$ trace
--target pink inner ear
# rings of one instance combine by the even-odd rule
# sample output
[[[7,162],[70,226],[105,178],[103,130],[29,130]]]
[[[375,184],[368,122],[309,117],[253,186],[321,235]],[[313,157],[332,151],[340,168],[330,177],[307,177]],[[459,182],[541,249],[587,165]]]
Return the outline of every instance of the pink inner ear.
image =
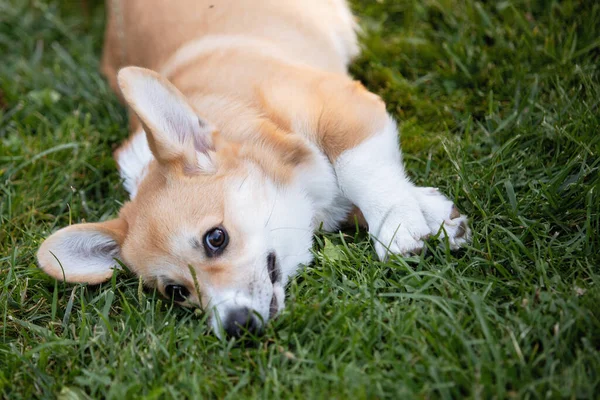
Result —
[[[190,167],[198,165],[196,153],[207,154],[213,147],[211,143],[213,128],[206,120],[199,116],[187,99],[175,86],[166,79],[155,72],[135,67],[126,67],[119,72],[118,77],[120,86],[127,102],[139,118],[146,133],[149,148],[157,161],[163,164],[183,156]]]

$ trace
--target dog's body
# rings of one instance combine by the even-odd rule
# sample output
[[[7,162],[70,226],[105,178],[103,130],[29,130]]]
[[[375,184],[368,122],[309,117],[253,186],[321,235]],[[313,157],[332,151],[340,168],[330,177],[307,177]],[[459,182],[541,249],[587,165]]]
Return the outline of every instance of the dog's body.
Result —
[[[102,69],[118,94],[120,90],[131,111],[131,138],[114,154],[131,198],[114,221],[75,225],[55,233],[41,246],[38,256],[41,267],[51,275],[68,281],[98,283],[110,278],[117,257],[149,285],[187,305],[203,305],[213,313],[213,326],[218,328],[220,319],[228,333],[239,334],[239,326],[254,328],[263,325],[252,313],[266,321],[283,307],[285,284],[301,264],[310,263],[313,231],[320,226],[334,231],[357,207],[367,223],[380,259],[391,253],[405,254],[422,248],[424,238],[440,231],[454,249],[467,241],[469,234],[465,217],[436,189],[415,187],[405,175],[398,146],[396,124],[386,112],[384,102],[347,76],[346,67],[358,50],[353,19],[344,0],[235,0],[205,1],[119,0],[110,2]],[[122,68],[132,64],[143,68]]]

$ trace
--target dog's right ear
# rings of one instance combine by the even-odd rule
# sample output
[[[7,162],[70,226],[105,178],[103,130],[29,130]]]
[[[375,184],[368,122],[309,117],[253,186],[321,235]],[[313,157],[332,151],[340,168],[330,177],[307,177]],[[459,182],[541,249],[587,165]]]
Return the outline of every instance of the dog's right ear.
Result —
[[[58,231],[53,234],[43,242],[37,254],[39,266],[48,274],[58,280],[77,283],[83,283],[98,284],[111,278],[114,268],[119,268],[119,265],[115,259],[120,258],[121,248],[127,232],[127,223],[121,217],[107,222],[97,223],[84,223],[69,226]]]
[[[196,152],[205,153],[213,148],[211,136],[214,129],[208,122],[199,117],[180,91],[166,79],[154,71],[137,67],[127,67],[120,70],[118,74],[118,84],[128,105],[132,108],[142,123],[148,138],[148,144],[155,158],[163,165],[175,163],[181,161],[189,167],[197,163]]]

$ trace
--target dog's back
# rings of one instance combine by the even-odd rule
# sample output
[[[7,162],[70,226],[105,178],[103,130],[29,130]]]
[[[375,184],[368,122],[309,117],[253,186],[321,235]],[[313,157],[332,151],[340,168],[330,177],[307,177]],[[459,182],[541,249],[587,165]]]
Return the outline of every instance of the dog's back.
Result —
[[[344,0],[179,0],[175,1],[153,0],[108,0],[108,14],[102,65],[102,70],[116,90],[116,73],[122,66],[135,65],[160,71],[176,57],[185,57],[185,46],[209,36],[215,37],[232,35],[266,43],[297,62],[333,72],[345,73],[347,64],[358,51],[354,20]]]

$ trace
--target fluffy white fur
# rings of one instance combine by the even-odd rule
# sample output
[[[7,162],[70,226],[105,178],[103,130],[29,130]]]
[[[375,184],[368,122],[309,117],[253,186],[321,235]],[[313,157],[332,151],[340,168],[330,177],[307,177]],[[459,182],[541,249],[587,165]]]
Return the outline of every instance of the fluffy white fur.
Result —
[[[312,220],[313,229],[318,229],[322,224],[322,228],[327,231],[333,231],[339,228],[341,223],[345,220],[352,208],[352,204],[340,191],[333,167],[324,154],[314,145],[307,142],[306,144],[313,152],[313,162],[298,171],[296,179],[297,184],[305,188],[307,198],[311,201],[315,213]]]
[[[138,186],[146,175],[149,163],[153,160],[153,156],[149,148],[145,132],[141,129],[132,136],[128,145],[123,147],[123,150],[116,155],[116,160],[119,167],[119,172],[123,182],[124,187],[127,191],[132,199],[136,196]]]

